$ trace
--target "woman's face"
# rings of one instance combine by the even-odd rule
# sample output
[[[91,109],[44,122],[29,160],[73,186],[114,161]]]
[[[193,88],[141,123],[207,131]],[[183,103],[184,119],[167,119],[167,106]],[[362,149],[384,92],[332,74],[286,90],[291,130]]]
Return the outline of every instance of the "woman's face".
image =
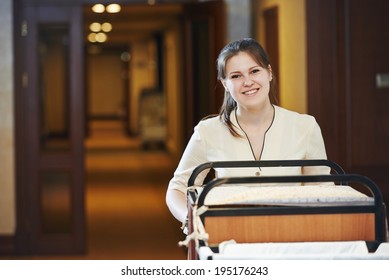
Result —
[[[222,82],[226,90],[228,90],[233,98],[237,103],[239,107],[247,109],[258,109],[267,102],[270,103],[269,98],[270,82],[272,78],[271,68],[264,68],[260,65],[248,54],[244,52],[241,52],[230,58],[226,63],[226,78]]]

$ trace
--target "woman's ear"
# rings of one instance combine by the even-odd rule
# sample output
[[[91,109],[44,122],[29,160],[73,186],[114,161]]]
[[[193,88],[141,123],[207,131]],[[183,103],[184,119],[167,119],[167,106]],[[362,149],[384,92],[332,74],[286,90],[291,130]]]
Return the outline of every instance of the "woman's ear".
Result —
[[[227,90],[228,91],[227,85],[226,84],[225,79],[222,79],[220,80],[222,84],[226,91]]]
[[[273,74],[271,65],[269,63],[268,67],[269,75],[269,79],[271,82],[273,78]]]

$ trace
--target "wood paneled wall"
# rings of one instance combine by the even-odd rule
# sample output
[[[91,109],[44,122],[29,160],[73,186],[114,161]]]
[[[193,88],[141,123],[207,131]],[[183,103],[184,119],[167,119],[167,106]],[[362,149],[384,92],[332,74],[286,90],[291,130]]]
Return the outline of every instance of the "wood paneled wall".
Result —
[[[386,174],[389,169],[389,88],[381,88],[376,85],[376,74],[389,74],[389,20],[386,14],[389,9],[389,2],[385,0],[362,1],[340,0],[307,0],[308,99],[308,111],[317,118],[322,130],[327,149],[328,158],[341,164],[347,172],[358,173],[369,177],[375,181],[380,187],[387,205],[389,204],[389,178]]]

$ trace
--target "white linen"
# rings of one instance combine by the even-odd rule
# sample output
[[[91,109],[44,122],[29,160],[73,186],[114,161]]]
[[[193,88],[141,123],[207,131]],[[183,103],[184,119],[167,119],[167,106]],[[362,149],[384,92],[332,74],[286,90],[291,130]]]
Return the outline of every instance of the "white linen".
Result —
[[[198,251],[200,259],[204,260],[210,258],[217,260],[228,259],[303,259],[378,259],[389,260],[389,243],[381,243],[375,253],[369,253],[365,241],[327,242],[308,242],[286,243],[243,243],[239,244],[232,240],[224,242],[219,245],[219,253],[213,253],[209,247],[200,247]]]
[[[214,205],[237,204],[242,205],[246,204],[265,205],[288,205],[303,206],[312,205],[317,206],[323,204],[355,205],[360,204],[372,204],[374,199],[348,186],[328,185],[283,186],[274,186],[234,185],[223,185],[214,188],[208,193],[205,199],[205,205]],[[198,188],[198,192],[202,191]]]

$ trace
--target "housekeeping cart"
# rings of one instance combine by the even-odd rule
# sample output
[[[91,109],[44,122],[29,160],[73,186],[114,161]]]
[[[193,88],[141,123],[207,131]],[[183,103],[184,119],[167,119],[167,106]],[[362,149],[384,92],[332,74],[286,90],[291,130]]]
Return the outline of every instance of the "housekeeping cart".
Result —
[[[357,174],[346,174],[340,166],[327,160],[291,160],[287,161],[262,161],[210,162],[197,167],[188,181],[188,237],[179,244],[188,246],[188,255],[189,259],[329,259],[389,259],[389,246],[387,242],[387,228],[385,208],[380,190],[376,184],[368,178]],[[197,176],[206,169],[229,168],[288,168],[294,166],[315,166],[324,165],[332,168],[332,174],[325,175],[273,176],[216,178],[200,186],[194,185]],[[357,190],[363,187],[365,192]]]

